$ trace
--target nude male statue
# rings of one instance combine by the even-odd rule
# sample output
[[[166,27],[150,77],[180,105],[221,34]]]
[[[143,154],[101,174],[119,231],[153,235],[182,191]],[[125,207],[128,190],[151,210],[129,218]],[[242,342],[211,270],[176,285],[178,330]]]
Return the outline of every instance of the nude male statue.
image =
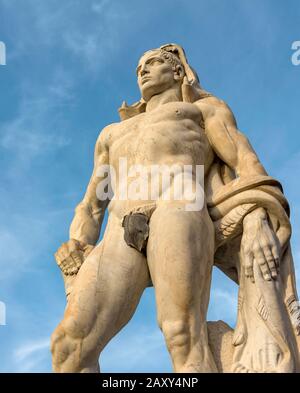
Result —
[[[70,229],[70,239],[57,250],[56,259],[63,271],[68,295],[68,302],[63,319],[52,335],[53,368],[57,372],[100,372],[98,361],[101,351],[132,317],[145,288],[152,284],[155,290],[158,324],[163,333],[176,372],[217,372],[216,364],[209,346],[206,320],[215,247],[215,229],[206,204],[200,211],[186,211],[185,200],[156,201],[104,200],[98,198],[96,190],[100,180],[97,174],[97,168],[102,165],[111,164],[117,171],[119,158],[126,157],[129,165],[140,164],[147,168],[153,164],[204,165],[206,176],[216,159],[226,163],[229,172],[240,179],[256,176],[268,176],[246,137],[239,131],[233,114],[224,102],[207,93],[188,101],[184,99],[184,88],[192,87],[188,81],[187,69],[177,51],[166,46],[145,53],[138,62],[137,77],[142,99],[140,104],[143,108],[139,113],[123,117],[123,121],[105,127],[100,134],[96,143],[94,161],[94,170],[82,201],[77,207]],[[276,234],[263,207],[249,209],[243,224],[242,246],[245,250],[245,277],[254,282],[254,260],[263,278],[267,283],[277,279],[281,252]],[[103,240],[97,244],[106,207],[110,212]],[[134,227],[143,216],[147,220],[140,225],[148,228],[147,236],[143,236],[143,230],[134,234]],[[126,217],[132,219],[126,232]],[[130,245],[125,237],[133,239]]]

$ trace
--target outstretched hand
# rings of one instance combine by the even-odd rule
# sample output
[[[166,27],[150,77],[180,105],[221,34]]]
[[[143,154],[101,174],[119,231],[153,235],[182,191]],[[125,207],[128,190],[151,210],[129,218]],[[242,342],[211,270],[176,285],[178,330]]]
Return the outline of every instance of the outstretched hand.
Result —
[[[246,216],[243,221],[243,233],[241,243],[241,249],[243,253],[243,258],[246,277],[249,277],[253,283],[254,282],[254,278],[253,264],[255,260],[260,268],[260,269],[265,280],[270,281],[277,278],[279,272],[280,252],[280,246],[276,235],[269,223],[267,214],[263,208],[258,208]]]
[[[55,258],[59,267],[65,275],[73,275],[77,274],[81,266],[89,253],[93,250],[94,246],[86,244],[74,239],[71,239],[67,242],[62,244],[59,248],[55,254]]]

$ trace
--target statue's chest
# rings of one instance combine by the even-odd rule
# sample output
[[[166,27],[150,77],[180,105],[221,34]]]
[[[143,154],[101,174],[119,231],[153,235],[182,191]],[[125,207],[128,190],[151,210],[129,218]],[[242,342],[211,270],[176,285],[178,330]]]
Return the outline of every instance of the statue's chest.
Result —
[[[146,126],[152,126],[159,125],[166,122],[171,123],[175,126],[184,122],[189,121],[193,122],[198,125],[201,124],[202,118],[201,112],[198,107],[194,105],[189,103],[179,102],[172,102],[160,106],[156,109],[148,113],[147,112],[141,122]]]
[[[195,146],[195,144],[200,143],[205,136],[201,127],[202,119],[202,115],[199,109],[195,105],[187,103],[177,102],[162,105],[157,109],[147,113],[144,113],[120,124],[119,130],[112,147],[111,152],[118,156],[123,155],[146,155],[152,158],[161,153],[171,153],[176,154],[181,153],[187,149],[191,143]]]

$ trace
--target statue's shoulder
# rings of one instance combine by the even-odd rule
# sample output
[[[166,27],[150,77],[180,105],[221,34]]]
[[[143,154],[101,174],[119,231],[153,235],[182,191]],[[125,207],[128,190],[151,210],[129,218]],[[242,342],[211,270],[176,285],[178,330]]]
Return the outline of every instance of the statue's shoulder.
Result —
[[[111,139],[112,141],[113,136],[119,127],[120,123],[113,123],[104,127],[100,132],[97,139],[96,144],[98,146],[107,147],[108,149]]]
[[[220,115],[226,116],[232,116],[233,114],[228,104],[223,100],[215,96],[209,96],[200,99],[194,102],[195,105],[199,108],[203,115],[204,119],[213,116],[217,113]]]
[[[198,100],[193,103],[198,106],[200,109],[204,107],[209,107],[221,109],[229,108],[229,107],[225,101],[215,96],[211,95],[206,97],[205,97]]]

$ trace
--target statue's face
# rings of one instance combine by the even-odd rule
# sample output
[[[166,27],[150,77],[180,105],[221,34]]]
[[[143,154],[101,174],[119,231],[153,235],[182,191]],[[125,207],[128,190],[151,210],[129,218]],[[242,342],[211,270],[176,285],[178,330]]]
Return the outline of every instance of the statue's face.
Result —
[[[166,90],[167,90],[175,85],[173,84],[178,83],[177,73],[174,69],[171,63],[166,60],[161,56],[159,51],[155,51],[153,52],[149,52],[142,56],[138,64],[137,69],[137,73],[138,83],[141,93],[141,94],[145,101],[149,101],[152,96],[159,94]]]

